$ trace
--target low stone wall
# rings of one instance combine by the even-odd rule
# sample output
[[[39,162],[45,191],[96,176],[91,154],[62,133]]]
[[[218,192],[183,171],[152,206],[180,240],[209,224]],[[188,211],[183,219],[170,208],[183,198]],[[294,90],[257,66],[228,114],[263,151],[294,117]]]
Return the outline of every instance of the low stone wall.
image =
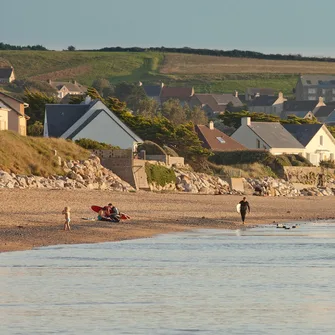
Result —
[[[55,175],[47,177],[42,177],[30,175],[18,175],[11,173],[0,171],[0,188],[35,188],[58,189],[97,189],[102,190],[125,191],[125,192],[134,190],[132,186],[122,180],[110,170],[103,167],[100,163],[100,159],[95,156],[91,156],[91,158],[85,161],[62,161],[60,157],[58,157],[58,161],[64,172],[64,175]]]

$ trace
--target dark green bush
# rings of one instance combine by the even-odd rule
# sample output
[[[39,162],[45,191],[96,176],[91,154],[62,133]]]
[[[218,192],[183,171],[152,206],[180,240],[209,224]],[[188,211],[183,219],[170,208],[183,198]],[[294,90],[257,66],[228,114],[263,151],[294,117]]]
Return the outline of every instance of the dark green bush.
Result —
[[[88,150],[107,150],[120,149],[120,147],[111,145],[103,142],[100,142],[86,138],[81,138],[83,139],[75,140],[75,142],[76,144]]]
[[[145,168],[147,176],[147,180],[149,184],[151,184],[155,183],[159,185],[164,186],[169,183],[175,183],[176,181],[176,177],[175,173],[173,169],[170,169],[164,166],[151,164],[146,162],[145,167]]]

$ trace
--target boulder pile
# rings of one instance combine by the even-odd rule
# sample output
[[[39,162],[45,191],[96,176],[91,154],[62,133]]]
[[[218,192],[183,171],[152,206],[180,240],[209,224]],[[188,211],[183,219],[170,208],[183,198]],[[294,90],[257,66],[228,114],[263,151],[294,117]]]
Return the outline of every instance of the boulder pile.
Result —
[[[93,189],[102,190],[125,191],[125,192],[133,190],[133,187],[121,179],[110,170],[103,167],[100,163],[100,159],[97,157],[92,155],[88,160],[82,161],[76,161],[74,160],[66,161],[58,157],[58,163],[63,171],[63,175],[54,175],[47,177],[43,177],[31,175],[20,175],[12,173],[8,173],[4,171],[0,171],[0,188],[29,188],[62,189]]]

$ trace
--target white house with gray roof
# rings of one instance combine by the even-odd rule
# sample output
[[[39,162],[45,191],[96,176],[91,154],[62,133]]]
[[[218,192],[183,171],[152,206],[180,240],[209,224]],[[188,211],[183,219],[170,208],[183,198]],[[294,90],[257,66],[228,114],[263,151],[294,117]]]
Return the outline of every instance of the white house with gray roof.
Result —
[[[325,124],[283,124],[284,128],[293,136],[304,146],[305,150],[304,156],[314,165],[318,166],[321,160],[334,160],[335,156],[335,140],[334,138],[327,128]]]
[[[274,155],[289,154],[304,154],[305,150],[304,146],[295,138],[278,122],[251,122],[251,117],[245,117],[241,119],[241,126],[230,136],[234,139],[249,149],[260,149],[267,150]]]
[[[129,128],[111,111],[99,100],[90,101],[89,98],[86,103],[78,104],[47,104],[45,108],[44,137],[52,137],[69,139],[74,140],[86,138],[120,147],[122,149],[131,149],[136,152],[137,143],[143,143],[142,139],[139,137]]]
[[[295,88],[295,92],[296,100],[316,100],[320,97],[323,97],[325,102],[335,101],[335,75],[301,75],[298,80]]]

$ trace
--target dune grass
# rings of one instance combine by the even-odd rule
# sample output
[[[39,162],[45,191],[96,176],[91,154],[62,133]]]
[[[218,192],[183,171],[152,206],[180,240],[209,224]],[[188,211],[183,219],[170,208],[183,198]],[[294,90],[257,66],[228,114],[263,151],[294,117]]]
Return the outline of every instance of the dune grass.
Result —
[[[8,131],[0,131],[0,170],[17,174],[48,176],[55,174],[62,174],[63,172],[59,166],[57,157],[55,154],[55,150],[57,151],[57,155],[66,160],[72,159],[77,160],[87,159],[91,153],[72,142],[64,139],[46,138],[37,137],[21,136],[14,132]]]

